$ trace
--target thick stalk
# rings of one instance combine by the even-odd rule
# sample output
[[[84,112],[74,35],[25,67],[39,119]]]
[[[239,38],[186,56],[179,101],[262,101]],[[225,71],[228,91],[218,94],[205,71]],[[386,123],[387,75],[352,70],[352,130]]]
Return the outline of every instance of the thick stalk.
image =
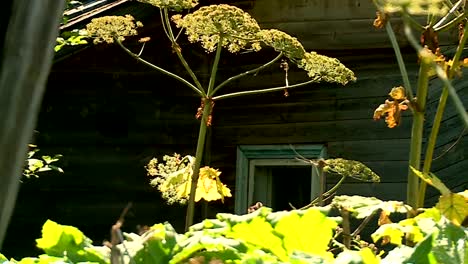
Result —
[[[423,173],[429,173],[431,168],[436,141],[446,104],[449,93],[448,85],[444,85],[442,92],[440,96],[439,103],[434,119],[433,124],[428,141],[426,150],[424,163],[423,168]],[[457,50],[453,58],[453,64],[448,73],[448,78],[452,79],[458,67],[460,60],[461,55],[463,51],[468,35],[468,22],[464,29],[463,35],[457,48]],[[418,207],[424,207],[425,195],[427,186],[426,182],[422,181],[419,188]]]
[[[341,215],[343,219],[342,223],[343,233],[342,231],[343,239],[343,243],[347,249],[350,249],[351,245],[351,235],[350,226],[349,211],[343,208],[341,212]]]
[[[413,122],[411,138],[409,165],[419,170],[420,166],[423,135],[425,109],[428,86],[428,72],[430,68],[430,64],[423,59],[422,58],[419,74],[418,85],[416,97],[416,107],[414,107],[413,116]],[[417,193],[419,189],[419,179],[409,167],[408,170],[407,199],[407,203],[414,208],[416,209],[418,197]]]
[[[190,193],[189,198],[186,216],[185,231],[188,231],[189,227],[193,224],[194,213],[195,203],[195,194],[197,186],[203,153],[206,140],[207,126],[208,117],[211,111],[211,103],[207,98],[204,103],[203,114],[201,120],[198,139],[195,160],[193,167],[193,173],[191,181]]]

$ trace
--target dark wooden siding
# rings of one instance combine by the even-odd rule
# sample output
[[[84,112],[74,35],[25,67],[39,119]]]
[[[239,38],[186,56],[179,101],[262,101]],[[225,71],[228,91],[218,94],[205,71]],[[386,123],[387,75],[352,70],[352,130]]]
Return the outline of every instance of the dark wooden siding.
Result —
[[[101,45],[87,49],[56,63],[50,77],[39,120],[35,142],[39,145],[43,154],[64,154],[59,165],[65,170],[64,174],[51,173],[38,179],[25,180],[21,187],[15,212],[4,247],[4,253],[9,256],[28,256],[34,248],[34,238],[40,237],[40,228],[46,219],[77,226],[98,243],[108,236],[109,230],[129,200],[135,204],[125,220],[124,231],[136,231],[136,225],[148,225],[158,222],[169,221],[181,232],[186,208],[166,205],[156,190],[149,186],[144,166],[151,158],[173,153],[194,154],[199,123],[194,117],[200,102],[190,89],[154,71],[149,70],[126,55],[117,46]],[[329,156],[360,160],[382,176],[382,184],[368,184],[349,181],[338,192],[342,194],[355,194],[377,196],[381,199],[405,199],[406,171],[408,155],[410,118],[406,115],[400,128],[388,129],[383,121],[376,122],[371,119],[374,109],[385,100],[392,86],[402,85],[392,49],[359,49],[360,45],[354,45],[352,50],[322,50],[323,54],[337,57],[357,74],[358,82],[346,86],[327,84],[317,84],[288,91],[291,95],[285,99],[282,92],[224,100],[216,102],[207,159],[211,165],[222,170],[222,178],[235,194],[235,181],[236,147],[241,144],[327,144]],[[278,67],[261,72],[258,76],[244,78],[225,88],[226,92],[284,84],[284,76]],[[163,41],[152,41],[146,46],[145,59],[184,75],[183,69],[174,62],[177,58],[169,51],[170,43]],[[247,56],[240,59],[228,55],[228,63],[221,65],[220,74],[225,78],[256,66],[275,56],[267,52],[260,56]],[[204,51],[183,46],[184,52],[206,83],[211,61],[204,59]],[[234,212],[234,197],[224,203],[212,203],[197,210],[198,220],[203,216],[213,217],[216,212]],[[290,82],[307,79],[304,73],[293,70],[290,74]],[[338,48],[325,41],[321,48]],[[253,10],[260,10],[261,4],[252,6]],[[413,80],[415,71],[413,64],[410,70]],[[150,24],[148,28],[157,30],[157,25]],[[408,62],[415,61],[412,56],[406,56]],[[130,48],[139,49],[138,45],[129,44]],[[357,34],[355,39],[361,39],[363,35]],[[308,48],[313,47],[309,41]]]
[[[439,135],[437,139],[433,163],[431,171],[439,177],[452,191],[456,192],[465,191],[468,187],[467,173],[468,169],[468,132],[455,109],[452,99],[449,96],[446,108],[440,128]],[[428,102],[428,108],[426,132],[428,138],[433,120],[439,101],[442,88],[442,83],[438,80],[432,80],[431,85],[430,99]],[[462,77],[457,79],[453,82],[459,96],[465,104],[465,109],[468,105],[468,79],[466,79],[467,70]],[[428,187],[426,204],[430,206],[436,203],[440,194],[435,188]]]

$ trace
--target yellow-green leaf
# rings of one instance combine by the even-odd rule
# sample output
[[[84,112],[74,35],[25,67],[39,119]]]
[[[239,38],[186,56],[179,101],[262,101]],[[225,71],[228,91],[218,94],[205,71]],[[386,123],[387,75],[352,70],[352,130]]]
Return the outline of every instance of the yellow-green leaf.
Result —
[[[288,255],[290,255],[295,251],[300,251],[323,257],[326,259],[331,259],[332,255],[327,251],[329,243],[333,235],[333,231],[337,224],[336,222],[330,219],[323,213],[316,209],[313,208],[308,210],[301,216],[298,212],[294,211],[282,217],[275,225],[274,230],[283,236],[283,240],[284,246],[287,251]],[[319,239],[312,239],[314,238],[321,238]]]
[[[468,215],[468,206],[466,198],[462,195],[454,193],[451,193],[443,195],[439,198],[439,201],[436,206],[442,213],[445,217],[449,219],[454,225],[460,226],[463,221]]]
[[[418,170],[411,166],[410,167],[414,174],[416,175],[423,180],[428,184],[434,187],[439,190],[441,194],[445,195],[451,193],[451,191],[447,187],[437,176],[432,173],[424,173]]]
[[[385,244],[389,243],[397,245],[401,245],[402,243],[402,238],[404,235],[404,227],[403,227],[398,224],[392,223],[393,224],[388,224],[380,226],[371,236],[374,242],[376,242],[380,239],[382,238],[383,239],[382,244]]]

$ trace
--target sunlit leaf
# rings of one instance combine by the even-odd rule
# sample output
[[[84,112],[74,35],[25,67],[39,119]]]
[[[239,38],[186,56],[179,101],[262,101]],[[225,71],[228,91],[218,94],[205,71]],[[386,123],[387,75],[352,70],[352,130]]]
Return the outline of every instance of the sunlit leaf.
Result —
[[[390,243],[396,245],[401,245],[402,243],[402,239],[405,233],[405,231],[404,233],[405,228],[395,223],[391,223],[393,224],[388,224],[380,226],[371,236],[374,242],[376,242],[382,239],[382,244],[386,244]]]
[[[375,256],[371,249],[367,248],[364,248],[363,250],[357,251],[346,250],[340,253],[337,257],[334,263],[335,264],[379,264],[380,262],[379,257]]]
[[[388,213],[405,213],[412,209],[410,206],[406,205],[402,202],[396,201],[382,201],[374,197],[366,197],[354,195],[354,196],[341,195],[334,197],[332,202],[332,206],[349,211],[355,218],[361,219],[367,217],[372,214],[376,211],[380,209],[385,211]]]
[[[329,243],[333,235],[333,230],[337,227],[337,223],[329,218],[318,210],[313,208],[308,210],[303,214],[301,215],[295,211],[290,212],[279,220],[274,227],[275,231],[283,236],[284,246],[290,256],[295,251],[300,251],[323,257],[326,259],[331,259],[332,255],[327,251]],[[320,239],[310,239],[313,237],[320,237]]]
[[[432,173],[424,173],[418,170],[411,166],[410,167],[413,173],[423,180],[428,184],[434,187],[440,191],[443,195],[451,193],[450,189],[435,175]]]
[[[468,215],[468,204],[466,198],[462,195],[454,193],[443,194],[439,199],[439,201],[436,206],[442,213],[446,217],[456,225],[459,227]]]
[[[467,263],[468,257],[468,241],[467,243],[468,232],[465,228],[455,225],[448,221],[444,221],[439,224],[440,231],[435,234],[435,238],[433,244],[432,252],[435,257],[439,263],[452,264]]]
[[[39,248],[45,251],[48,255],[56,257],[62,257],[67,256],[72,262],[88,261],[100,263],[106,263],[107,261],[105,256],[94,250],[90,250],[90,247],[92,247],[91,240],[85,236],[82,232],[75,227],[57,224],[57,223],[50,220],[47,220],[42,229],[42,238],[36,240],[38,249]]]
[[[266,249],[283,261],[288,259],[286,250],[283,246],[283,242],[281,238],[275,235],[274,230],[270,223],[266,221],[265,217],[254,217],[251,221],[238,223],[232,226],[232,230],[227,235],[229,238],[238,239],[247,243],[254,245],[260,249]]]

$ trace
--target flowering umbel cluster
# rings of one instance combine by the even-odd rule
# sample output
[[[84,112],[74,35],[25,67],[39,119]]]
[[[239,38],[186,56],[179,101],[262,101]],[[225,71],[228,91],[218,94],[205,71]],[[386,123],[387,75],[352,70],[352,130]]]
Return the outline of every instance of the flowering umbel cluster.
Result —
[[[335,159],[328,159],[324,161],[325,165],[323,168],[323,171],[329,173],[334,173],[344,177],[349,177],[368,182],[380,182],[380,177],[364,164],[358,161],[342,159],[343,158],[337,158]]]
[[[192,169],[195,158],[191,156],[186,156],[182,158],[178,153],[171,156],[165,155],[163,158],[164,163],[158,163],[157,159],[153,158],[146,167],[149,176],[156,177],[151,180],[150,184],[158,189],[161,193],[163,198],[170,204],[176,203],[185,204],[189,198],[191,187],[191,181],[193,173]],[[208,201],[221,200],[223,203],[225,197],[230,197],[232,196],[229,188],[221,182],[219,177],[221,172],[215,169],[205,166],[200,169],[195,196],[196,203],[202,199]]]
[[[283,52],[285,55],[287,57],[294,62],[301,61],[299,60],[303,59],[306,52],[304,48],[300,42],[296,38],[291,36],[286,33],[279,30],[273,29],[266,30],[262,30],[257,34],[260,39],[267,45],[274,48],[276,51]]]
[[[109,43],[113,43],[116,38],[119,42],[125,40],[125,37],[130,36],[137,35],[137,28],[144,26],[140,21],[135,22],[135,19],[129,15],[124,16],[108,16],[92,19],[91,23],[87,24],[86,29],[90,37],[94,38],[94,42],[95,44],[103,42]]]
[[[380,10],[386,13],[395,13],[406,12],[413,15],[424,15],[431,14],[441,16],[445,15],[448,11],[448,8],[445,3],[445,0],[374,0],[375,3]]]
[[[343,85],[347,84],[350,81],[355,81],[356,79],[353,72],[341,63],[338,59],[320,55],[315,52],[309,52],[304,54],[304,58],[298,63],[298,66],[306,71],[307,71],[309,77],[318,81],[316,82],[322,81],[339,83]]]
[[[180,15],[174,15],[172,18],[177,27],[185,29],[190,42],[200,42],[203,48],[209,52],[213,52],[216,48],[221,37],[223,38],[222,46],[234,53],[244,49],[249,49],[260,50],[260,45],[256,35],[260,30],[258,23],[250,15],[239,8],[224,4],[213,5],[202,7],[196,11],[183,17]]]
[[[146,3],[161,8],[161,9],[166,8],[170,10],[179,11],[179,12],[185,9],[189,9],[194,8],[197,4],[198,6],[198,1],[196,0],[137,0],[140,2]]]

